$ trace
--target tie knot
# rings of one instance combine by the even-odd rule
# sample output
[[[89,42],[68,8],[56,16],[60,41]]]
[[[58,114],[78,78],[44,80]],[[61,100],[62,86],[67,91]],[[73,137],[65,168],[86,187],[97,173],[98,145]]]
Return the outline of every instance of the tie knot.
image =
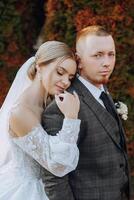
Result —
[[[107,98],[107,94],[103,91],[102,90],[100,97],[100,98],[102,101]]]

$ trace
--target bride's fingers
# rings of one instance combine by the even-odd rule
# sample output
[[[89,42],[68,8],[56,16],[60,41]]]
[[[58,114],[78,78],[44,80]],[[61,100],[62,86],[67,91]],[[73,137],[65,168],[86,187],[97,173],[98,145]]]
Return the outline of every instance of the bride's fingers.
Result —
[[[77,100],[75,101],[79,101],[79,98],[76,92],[74,90],[73,94],[69,93],[70,92],[65,91],[65,93],[60,93],[62,94],[55,95],[55,99],[60,102],[63,102],[65,99],[69,101],[73,100],[73,98]]]
[[[73,91],[73,95],[77,98],[78,98],[78,93],[77,95],[76,91]]]
[[[56,104],[59,100],[58,95],[55,95],[55,98]]]
[[[68,93],[65,89],[64,94],[68,94],[69,92]]]
[[[79,102],[79,97],[77,93],[74,91],[73,90],[73,94],[77,101],[78,100]]]
[[[64,96],[62,95],[55,95],[55,99],[56,103],[60,103],[64,100]]]
[[[63,93],[56,95],[59,97],[64,97],[66,95]]]

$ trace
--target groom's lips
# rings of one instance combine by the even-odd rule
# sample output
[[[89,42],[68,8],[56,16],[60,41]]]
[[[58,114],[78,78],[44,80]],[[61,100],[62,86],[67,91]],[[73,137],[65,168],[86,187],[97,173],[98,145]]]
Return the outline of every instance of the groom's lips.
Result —
[[[109,71],[103,71],[99,73],[103,75],[107,75],[111,72]]]

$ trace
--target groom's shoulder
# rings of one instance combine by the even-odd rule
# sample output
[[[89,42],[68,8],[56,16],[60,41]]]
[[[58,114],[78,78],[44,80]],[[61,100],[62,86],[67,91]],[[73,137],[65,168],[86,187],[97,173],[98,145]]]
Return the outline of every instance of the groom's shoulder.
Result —
[[[53,98],[52,100],[48,102],[46,108],[45,106],[45,110],[46,110],[52,107],[53,108],[57,108],[57,105],[55,99]]]
[[[67,90],[68,92],[73,93],[73,91],[77,90],[79,88],[79,84],[81,84],[78,78],[76,77],[75,77],[70,86]]]
[[[48,112],[49,114],[56,113],[61,113],[61,112],[58,107],[56,103],[55,99],[54,99],[50,101],[44,109],[43,113],[47,114]]]

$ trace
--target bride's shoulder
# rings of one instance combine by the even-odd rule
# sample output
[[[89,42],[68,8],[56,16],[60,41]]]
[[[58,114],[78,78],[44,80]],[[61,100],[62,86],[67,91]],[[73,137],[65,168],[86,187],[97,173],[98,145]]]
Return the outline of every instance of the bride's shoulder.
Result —
[[[25,135],[29,132],[31,131],[32,127],[33,127],[37,124],[39,123],[38,119],[36,118],[30,110],[31,109],[29,109],[23,105],[20,104],[18,105],[11,110],[9,121],[9,127],[11,135],[15,137],[20,137]]]

